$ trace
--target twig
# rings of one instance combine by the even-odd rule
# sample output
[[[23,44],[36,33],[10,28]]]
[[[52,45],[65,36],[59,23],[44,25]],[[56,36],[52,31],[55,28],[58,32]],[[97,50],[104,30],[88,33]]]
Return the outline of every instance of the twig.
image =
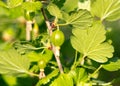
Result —
[[[25,73],[31,76],[34,76],[39,77],[39,75],[32,72],[26,71]]]
[[[75,57],[74,62],[71,68],[72,71],[75,67],[76,68],[77,56],[78,52],[76,50],[75,55]]]
[[[31,40],[31,37],[32,25],[33,22],[28,20],[26,22],[26,40],[29,41]],[[32,0],[24,0],[27,2],[32,2]],[[29,13],[28,11],[27,13]]]
[[[52,50],[55,56],[59,69],[61,73],[65,73],[63,71],[62,65],[60,61],[60,49],[56,47],[53,45],[52,48]]]
[[[102,67],[102,65],[101,65],[89,76],[93,77]]]
[[[29,41],[31,40],[31,36],[32,26],[32,21],[26,21],[26,40]]]
[[[44,69],[40,69],[39,78],[40,79],[41,79],[47,76],[45,74],[44,72]]]
[[[52,28],[48,19],[43,8],[41,8],[41,11],[45,20],[46,25],[47,25],[50,36],[52,33]]]
[[[60,61],[59,54],[60,54],[60,50],[58,48],[51,44],[52,50],[53,52],[58,65],[60,72],[63,73],[63,70],[62,65]],[[42,7],[41,11],[44,17],[45,21],[46,24],[49,32],[50,37],[52,34],[52,28],[48,19],[43,8]]]

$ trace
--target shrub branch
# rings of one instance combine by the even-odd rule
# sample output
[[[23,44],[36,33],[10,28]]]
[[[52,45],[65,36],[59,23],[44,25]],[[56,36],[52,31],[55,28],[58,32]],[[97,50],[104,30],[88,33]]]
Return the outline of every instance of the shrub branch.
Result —
[[[63,73],[63,70],[62,65],[60,61],[60,56],[59,58],[60,54],[59,56],[60,52],[59,48],[58,50],[57,47],[55,47],[52,43],[51,46],[53,48],[51,48],[53,52],[58,65],[60,72]],[[47,17],[43,8],[41,10],[44,18],[45,20],[46,25],[48,29],[50,37],[52,34],[52,28],[50,23]]]

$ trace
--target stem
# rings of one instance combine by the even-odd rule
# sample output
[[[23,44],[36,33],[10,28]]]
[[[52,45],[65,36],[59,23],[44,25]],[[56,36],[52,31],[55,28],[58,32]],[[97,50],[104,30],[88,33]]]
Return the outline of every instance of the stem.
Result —
[[[47,76],[45,74],[44,72],[44,69],[40,69],[39,78],[40,79],[41,79]]]
[[[92,77],[102,68],[102,65],[101,65],[89,76]]]
[[[59,58],[60,54],[60,50],[55,46],[51,44],[52,50],[54,54],[56,60],[61,74],[62,72],[63,74],[63,70],[62,65],[60,61],[60,56]],[[45,23],[46,23],[49,33],[50,37],[52,34],[52,28],[48,19],[43,8],[41,9],[44,19],[45,19]]]
[[[29,41],[31,40],[31,37],[32,25],[33,22],[28,20],[26,22],[26,40]],[[32,0],[24,0],[27,2],[32,2]],[[28,10],[27,13],[29,13]]]
[[[26,74],[30,74],[28,75],[39,77],[39,75],[28,71],[27,70]]]
[[[21,45],[23,46],[19,46],[21,47],[32,50],[38,50],[43,49],[48,47],[36,47],[38,48],[34,47],[30,47],[25,45]]]
[[[90,74],[86,80],[90,80],[90,78],[94,77],[94,76],[102,67],[102,65],[101,65],[91,74]]]
[[[55,56],[55,58],[57,62],[60,72],[63,73],[63,70],[62,65],[60,61],[60,49],[56,48],[58,47],[53,46],[53,49],[52,49]]]
[[[86,55],[82,55],[84,56],[80,59],[80,64],[83,65],[84,65],[84,62]]]
[[[26,21],[26,40],[29,41],[31,40],[31,36],[32,26],[32,21]]]
[[[52,33],[52,28],[48,19],[43,8],[41,8],[42,13],[45,20],[45,24],[46,23],[50,36]]]
[[[60,73],[64,73],[63,70],[62,65],[60,61],[59,56],[55,56],[57,62],[60,72]]]
[[[79,64],[83,65],[84,63],[84,59],[86,56],[87,55],[83,55],[81,54],[77,62],[76,61],[76,66],[80,65]]]
[[[75,57],[74,62],[71,68],[72,70],[76,67],[77,55],[77,50],[75,53]]]
[[[84,59],[86,56],[87,55],[83,55],[81,54],[77,62],[77,52],[76,50],[75,59],[75,60],[72,67],[71,68],[71,69],[75,69],[79,64],[82,65],[84,64]]]

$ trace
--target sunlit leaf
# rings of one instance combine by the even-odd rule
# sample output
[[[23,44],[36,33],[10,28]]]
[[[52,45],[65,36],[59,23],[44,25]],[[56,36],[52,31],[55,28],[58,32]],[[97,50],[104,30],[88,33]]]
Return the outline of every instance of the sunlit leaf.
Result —
[[[112,47],[109,43],[105,42],[104,42],[106,38],[105,35],[106,32],[103,25],[98,23],[95,24],[91,27],[90,28],[85,30],[77,29],[73,29],[73,31],[72,31],[74,36],[71,37],[71,41],[73,48],[80,52],[81,53],[86,57],[86,56],[91,59],[101,63],[103,63],[107,61],[107,58],[111,58],[113,55],[113,51],[114,53],[113,45]]]
[[[65,20],[69,18],[69,14],[63,11],[61,12],[62,14],[62,19],[64,20],[65,18]]]
[[[96,0],[94,1],[93,2],[91,6],[91,11],[93,15],[98,17],[102,20],[107,19],[105,20],[112,21],[116,20],[120,18],[120,0]]]
[[[37,2],[25,2],[22,4],[22,8],[26,10],[27,11],[31,12],[35,12],[36,10],[40,10],[42,6],[41,2],[39,1],[35,1]]]
[[[53,53],[51,50],[47,49],[46,48],[43,54],[39,54],[39,56],[42,58],[40,59],[44,59],[47,63],[52,59]]]
[[[10,43],[8,42],[4,42],[6,43],[1,43],[0,46],[0,50],[6,50],[11,48],[12,47]]]
[[[19,54],[13,49],[11,49],[7,51],[0,51],[0,73],[3,74],[22,74],[27,72],[29,68],[30,64],[29,60],[25,57],[23,57]]]
[[[39,53],[37,53],[33,51],[31,52],[30,52],[26,54],[28,58],[29,58],[31,62],[36,62],[40,60],[40,58],[38,54]]]
[[[85,82],[81,82],[76,85],[78,86],[93,86],[92,83],[93,82],[87,82],[89,83]]]
[[[23,11],[21,7],[22,6],[18,6],[9,10],[10,14],[10,17],[15,18],[17,18],[23,15]]]
[[[78,84],[83,81],[84,82],[88,81],[87,80],[88,75],[87,74],[86,70],[83,68],[76,68],[75,70],[71,70],[69,73],[69,77],[70,75],[74,80],[74,82]]]
[[[14,86],[17,85],[17,77],[8,75],[2,75],[2,79],[10,86]]]
[[[88,0],[83,1],[85,2],[79,2],[78,5],[78,9],[88,9],[86,10],[90,11],[90,2],[92,1]]]
[[[62,15],[60,10],[55,4],[51,3],[47,6],[47,9],[51,15],[57,17],[58,18],[62,18]]]
[[[91,25],[93,19],[90,13],[86,10],[79,10],[79,11],[72,14],[68,17],[67,18],[66,20],[65,18],[66,24],[69,24],[76,28],[83,28],[87,27]]]
[[[54,77],[58,75],[59,71],[57,68],[56,70],[55,70],[49,74],[44,78],[40,80],[39,81],[36,86],[41,86],[43,84],[44,85],[48,83],[49,81],[50,83],[50,80]]]
[[[13,8],[18,6],[22,4],[23,2],[23,0],[7,0],[7,4],[9,8]]]
[[[36,62],[40,60],[40,59],[44,59],[44,61],[48,63],[52,58],[53,54],[51,50],[45,49],[44,53],[38,53],[34,51],[27,53],[27,55],[31,62]]]
[[[69,12],[74,10],[74,9],[78,7],[78,4],[79,0],[73,0],[75,1],[71,0],[66,0],[66,1],[61,9],[65,11],[65,12]]]
[[[5,3],[2,1],[0,1],[0,6],[3,7],[7,7]]]
[[[59,77],[55,79],[50,86],[73,86],[73,81],[71,77],[67,74],[61,74],[58,76]]]
[[[108,63],[104,64],[103,63],[103,68],[109,71],[116,71],[120,69],[120,59],[115,57],[111,59]]]
[[[97,85],[102,86],[114,86],[110,84],[114,81],[107,82],[99,80],[95,80],[97,79],[91,81],[93,82],[95,86],[99,86]],[[92,85],[91,84],[91,86],[92,86]]]
[[[9,10],[4,7],[0,7],[0,15],[1,17],[0,17],[2,21],[0,23],[1,26],[5,24],[5,20],[8,20],[8,19],[5,18],[3,17],[2,17],[2,15],[7,16],[9,15]],[[3,29],[3,27],[0,27],[0,31]],[[2,18],[1,17],[2,17]],[[10,21],[10,20],[9,20]]]
[[[14,46],[20,54],[24,54],[33,50],[39,50],[40,48],[41,47],[38,48],[34,46],[33,45],[28,43],[24,43],[24,44],[19,42],[15,42],[14,45]]]

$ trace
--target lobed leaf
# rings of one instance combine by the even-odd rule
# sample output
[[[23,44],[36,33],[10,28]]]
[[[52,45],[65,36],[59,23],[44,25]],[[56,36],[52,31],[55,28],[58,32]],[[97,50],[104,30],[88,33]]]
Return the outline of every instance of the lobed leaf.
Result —
[[[51,15],[57,17],[58,18],[62,18],[62,15],[60,10],[55,4],[51,3],[47,6],[47,9]]]
[[[28,53],[25,55],[29,58],[30,62],[36,62],[40,60],[40,56],[38,55],[39,54],[34,51]]]
[[[76,84],[78,84],[82,82],[87,82],[88,78],[88,75],[85,69],[83,68],[76,68],[75,70],[72,70],[69,72],[69,76],[71,76]]]
[[[71,37],[71,41],[73,48],[80,52],[81,53],[86,57],[86,56],[91,59],[98,62],[103,63],[107,61],[107,58],[111,58],[113,56],[113,52],[114,52],[113,46],[106,42],[104,42],[106,38],[105,35],[106,32],[103,25],[99,23],[99,24],[97,23],[95,24],[91,27],[90,28],[85,30],[77,29],[73,29],[72,34],[73,32],[73,36]]]
[[[68,17],[67,18],[66,20],[65,18],[66,24],[69,24],[76,28],[84,28],[90,26],[91,26],[93,19],[90,13],[88,12],[90,11],[84,10],[79,10],[79,11],[72,14]]]
[[[9,10],[10,14],[10,17],[13,18],[17,18],[23,15],[23,11],[21,6],[18,6]]]
[[[13,49],[11,49],[7,51],[0,51],[0,73],[3,74],[14,74],[12,75],[18,74],[22,74],[27,72],[29,68],[30,64],[29,60],[25,57],[22,57],[20,54],[16,53],[18,52]]]
[[[31,12],[35,12],[36,10],[40,10],[42,6],[42,3],[39,1],[35,1],[37,2],[25,2],[22,4],[22,8],[26,10],[27,11]]]
[[[112,71],[116,71],[120,69],[120,59],[115,57],[116,58],[112,58],[108,63],[104,64],[103,63],[103,67],[105,70]]]
[[[84,0],[84,2],[79,2],[78,5],[78,9],[85,9],[89,11],[90,11],[90,5],[91,1],[89,0]]]
[[[91,5],[91,11],[93,15],[98,17],[102,20],[106,19],[106,20],[110,21],[114,21],[120,18],[120,0],[95,0],[97,1],[93,1]]]
[[[52,59],[53,53],[51,50],[45,49],[44,53],[37,53],[34,51],[27,53],[27,57],[29,58],[31,62],[36,62],[40,60],[41,59],[45,59],[43,60],[47,63]]]
[[[23,0],[7,0],[7,4],[9,8],[13,8],[18,6],[22,4],[23,2]]]
[[[75,1],[71,0],[66,0],[62,8],[60,8],[66,12],[69,12],[74,10],[74,9],[78,7],[78,4],[79,0],[73,0]]]
[[[61,74],[58,76],[59,77],[55,79],[52,83],[52,84],[49,85],[51,86],[73,86],[73,81],[71,77],[67,74]]]
[[[40,80],[39,81],[36,86],[41,86],[43,84],[44,85],[48,83],[49,81],[50,83],[50,80],[54,77],[58,75],[59,71],[58,69],[57,69],[53,71],[44,78]]]

